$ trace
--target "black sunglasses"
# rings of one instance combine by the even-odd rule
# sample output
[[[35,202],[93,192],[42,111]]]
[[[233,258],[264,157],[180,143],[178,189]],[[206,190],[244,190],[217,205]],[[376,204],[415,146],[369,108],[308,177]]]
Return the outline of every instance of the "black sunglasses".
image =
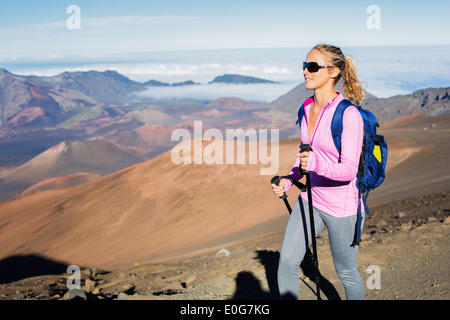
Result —
[[[321,69],[335,68],[333,67],[335,66],[321,66],[316,62],[303,62],[303,69],[304,71],[306,67],[310,73],[314,73],[317,72]]]

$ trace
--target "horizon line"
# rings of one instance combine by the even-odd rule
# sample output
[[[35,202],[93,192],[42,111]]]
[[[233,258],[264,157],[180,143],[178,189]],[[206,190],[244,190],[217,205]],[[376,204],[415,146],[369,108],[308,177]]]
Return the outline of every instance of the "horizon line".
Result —
[[[10,55],[10,57],[0,57],[0,62],[14,64],[15,62],[19,62],[18,59],[26,59],[23,63],[33,63],[66,62],[84,62],[93,61],[100,62],[96,58],[100,59],[105,58],[118,58],[122,55],[133,55],[157,53],[167,53],[165,52],[175,53],[203,51],[223,51],[246,50],[266,50],[289,49],[309,49],[315,46],[313,45],[306,45],[302,46],[287,46],[265,47],[253,47],[201,48],[171,49],[126,51],[108,52],[97,52],[89,54],[83,53],[42,54],[38,55]],[[396,48],[421,47],[450,46],[450,43],[423,44],[417,43],[413,44],[379,45],[375,44],[359,45],[338,45],[338,47],[353,48]],[[83,60],[71,60],[73,61],[59,60],[62,58],[69,58],[80,57],[86,58]],[[319,41],[315,44],[324,43],[329,43]]]

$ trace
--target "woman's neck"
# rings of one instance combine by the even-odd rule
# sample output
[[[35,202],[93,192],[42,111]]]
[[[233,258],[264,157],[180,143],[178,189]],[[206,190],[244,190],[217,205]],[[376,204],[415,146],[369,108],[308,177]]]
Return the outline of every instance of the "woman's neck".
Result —
[[[314,91],[314,108],[317,108],[321,110],[326,104],[329,101],[331,101],[338,95],[334,89],[334,87],[330,87],[332,88],[319,88]]]

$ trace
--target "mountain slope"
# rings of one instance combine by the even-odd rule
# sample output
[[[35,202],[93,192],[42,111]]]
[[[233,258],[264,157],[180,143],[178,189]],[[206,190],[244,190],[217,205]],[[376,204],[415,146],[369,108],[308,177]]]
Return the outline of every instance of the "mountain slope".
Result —
[[[45,179],[57,177],[61,177],[77,173],[84,172],[96,173],[102,175],[108,174],[140,162],[144,161],[145,158],[123,150],[109,142],[100,140],[94,140],[92,141],[64,141],[40,154],[24,164],[14,169],[0,173],[0,200],[4,200],[29,187]]]
[[[132,80],[114,71],[107,70],[103,72],[94,71],[82,72],[65,72],[59,75],[50,77],[40,77],[30,76],[29,79],[43,86],[50,87],[55,87],[74,90],[78,91],[91,98],[100,102],[116,104],[128,101],[128,95],[133,92],[142,90],[146,87],[141,83]]]
[[[269,183],[271,176],[260,176],[259,165],[224,165],[190,164],[174,165],[170,151],[158,157],[84,184],[65,190],[39,192],[20,200],[0,204],[0,242],[0,259],[15,255],[36,254],[56,261],[83,266],[95,266],[108,269],[121,267],[136,262],[165,261],[202,252],[284,230],[288,215],[282,201],[273,196]],[[449,187],[450,175],[446,169],[450,160],[450,145],[449,116],[431,117],[420,115],[414,119],[406,119],[401,128],[394,125],[381,130],[388,142],[389,150],[388,169],[385,182],[369,196],[369,205],[440,191]],[[283,141],[280,145],[280,161],[279,174],[287,174],[291,168],[298,150],[298,139]],[[288,191],[288,199],[292,205],[298,195],[298,190],[294,188]],[[203,150],[209,144],[203,141]]]
[[[272,106],[272,113],[286,119],[292,119],[292,116],[297,114],[298,109],[303,102],[308,98],[314,95],[314,91],[306,89],[304,83],[301,83],[295,87],[285,94],[276,99],[269,104]],[[364,106],[368,105],[372,105],[373,102],[379,99],[367,92],[365,92],[366,95],[362,105]],[[335,89],[343,94],[344,94],[344,90],[340,82]]]
[[[378,99],[370,106],[370,110],[376,114],[379,122],[386,122],[405,116],[417,113],[429,115],[442,115],[450,113],[450,87],[445,88],[430,88],[418,90],[410,94],[391,97],[390,98]]]
[[[270,197],[263,201],[256,195],[270,193],[269,177],[260,175],[258,165],[176,165],[172,163],[171,153],[168,152],[156,158],[87,183],[62,191],[46,191],[34,194],[20,200],[0,204],[0,224],[3,228],[0,237],[3,245],[0,249],[0,258],[13,254],[25,254],[33,252],[45,255],[52,259],[63,260],[74,264],[104,267],[117,267],[137,261],[164,259],[173,254],[187,253],[213,241],[284,214],[278,199]],[[291,161],[287,155],[295,152],[298,142],[291,142],[280,147],[284,165],[281,170],[287,171]]]
[[[405,116],[417,113],[431,115],[450,114],[450,87],[447,88],[431,88],[419,90],[407,95],[403,95],[387,98],[378,98],[367,92],[364,100],[361,105],[375,114],[380,123],[387,122]],[[305,89],[303,82],[290,91],[270,103],[274,114],[288,119],[297,113],[299,107],[306,99],[314,94],[313,91]],[[344,93],[343,86],[339,83],[335,90]]]
[[[48,125],[53,125],[66,119],[71,116],[72,112],[83,106],[91,107],[98,103],[80,92],[74,90],[40,85],[41,81],[36,77],[17,76],[3,69],[0,69],[0,126],[3,130],[8,129],[17,129],[27,127],[42,127]]]
[[[16,76],[12,74],[6,70],[0,68],[0,105],[1,109],[0,122],[0,127],[6,123],[7,119],[19,113],[21,110],[20,106],[26,104],[31,98],[31,94],[29,89],[30,85],[24,81],[22,77]]]

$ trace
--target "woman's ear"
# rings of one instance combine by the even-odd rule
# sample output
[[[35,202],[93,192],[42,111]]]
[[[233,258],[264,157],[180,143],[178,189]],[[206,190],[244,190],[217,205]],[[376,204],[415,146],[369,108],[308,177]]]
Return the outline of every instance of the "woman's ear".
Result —
[[[339,68],[335,66],[332,70],[331,68],[330,75],[330,76],[332,79],[336,79],[340,73],[340,69]]]

